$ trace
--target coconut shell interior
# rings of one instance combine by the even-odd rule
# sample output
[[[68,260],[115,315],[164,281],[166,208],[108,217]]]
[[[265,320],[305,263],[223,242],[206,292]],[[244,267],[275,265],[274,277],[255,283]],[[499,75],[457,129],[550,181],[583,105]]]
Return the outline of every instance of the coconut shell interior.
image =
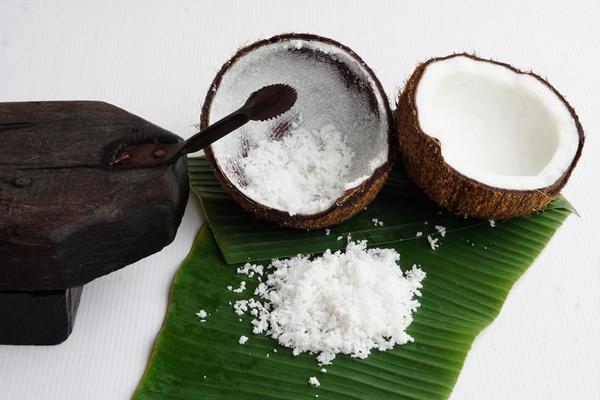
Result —
[[[291,110],[270,121],[251,121],[243,127],[210,146],[206,151],[207,158],[217,177],[224,187],[241,206],[261,218],[276,222],[281,225],[305,229],[317,229],[344,221],[366,206],[375,196],[385,182],[395,155],[396,142],[393,137],[391,113],[387,99],[381,85],[369,67],[350,49],[332,40],[308,34],[286,34],[257,42],[240,50],[219,71],[207,95],[202,111],[201,126],[205,127],[238,108],[249,94],[263,86],[275,83],[289,84],[297,90],[298,100]],[[327,124],[334,124],[343,135],[354,155],[348,176],[344,178],[350,185],[342,196],[326,208],[311,214],[290,214],[248,194],[244,175],[239,166],[239,160],[246,156],[248,151],[262,140],[277,140],[290,132],[290,128],[299,125],[308,130],[318,130]]]

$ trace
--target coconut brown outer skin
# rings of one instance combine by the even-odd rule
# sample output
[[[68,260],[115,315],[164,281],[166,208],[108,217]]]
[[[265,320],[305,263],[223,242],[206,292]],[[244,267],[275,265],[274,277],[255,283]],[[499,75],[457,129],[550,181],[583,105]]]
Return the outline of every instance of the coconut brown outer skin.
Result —
[[[584,142],[584,132],[575,111],[560,93],[544,79],[534,73],[521,71],[507,64],[479,58],[473,55],[464,53],[431,59],[419,65],[411,76],[399,98],[397,110],[397,134],[404,163],[410,176],[429,198],[453,213],[487,219],[505,219],[529,214],[546,206],[561,190],[569,178],[580,157]],[[415,98],[418,84],[427,66],[434,62],[457,56],[465,56],[475,60],[493,63],[508,68],[517,73],[531,75],[540,81],[559,97],[569,110],[576,124],[579,137],[579,145],[575,157],[567,170],[553,185],[535,190],[509,190],[488,186],[463,175],[446,163],[442,155],[439,141],[423,132],[420,128]]]
[[[298,39],[308,41],[317,41],[335,46],[343,50],[356,59],[372,78],[376,85],[374,89],[380,93],[383,100],[386,116],[390,128],[388,134],[388,158],[387,162],[375,170],[371,177],[360,185],[345,192],[344,196],[337,200],[333,206],[322,212],[315,214],[299,214],[292,216],[285,212],[271,208],[256,202],[245,195],[235,187],[221,170],[218,165],[211,146],[205,148],[205,154],[210,167],[223,187],[240,206],[247,211],[252,213],[258,218],[273,222],[281,226],[307,230],[313,230],[320,229],[346,221],[369,204],[374,199],[385,183],[391,171],[397,152],[396,140],[393,133],[393,123],[391,110],[382,85],[369,66],[351,49],[331,39],[316,35],[301,33],[289,33],[258,41],[237,51],[235,55],[220,68],[208,91],[202,109],[200,123],[200,129],[208,128],[212,101],[224,75],[235,61],[246,54],[262,46],[283,41]]]

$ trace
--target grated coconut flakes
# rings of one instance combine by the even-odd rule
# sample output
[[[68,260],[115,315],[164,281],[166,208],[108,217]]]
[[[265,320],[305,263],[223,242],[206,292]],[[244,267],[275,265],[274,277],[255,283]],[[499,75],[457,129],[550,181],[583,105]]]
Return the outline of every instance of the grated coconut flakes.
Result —
[[[335,201],[344,195],[345,190],[358,185],[370,177],[366,175],[350,183],[351,166],[354,155],[352,148],[346,143],[344,135],[333,125],[327,123],[320,130],[312,131],[293,127],[279,140],[266,139],[259,142],[257,146],[248,150],[247,155],[239,160],[239,167],[245,179],[245,190],[250,197],[269,207],[288,212],[292,216],[299,214],[311,214],[323,211],[334,205]]]
[[[317,378],[313,376],[314,377],[310,377],[308,383],[309,381],[309,384],[315,387],[319,387],[320,385],[320,383]]]
[[[404,274],[397,265],[400,255],[393,249],[367,249],[367,241],[351,242],[347,244],[345,252],[327,250],[322,256],[311,259],[302,255],[282,260],[272,260],[266,280],[258,285],[254,293],[260,300],[253,298],[237,301],[234,306],[235,312],[241,315],[250,309],[255,317],[252,321],[253,333],[270,335],[282,345],[293,349],[293,355],[308,352],[315,355],[319,364],[329,365],[338,353],[348,354],[353,357],[367,358],[373,348],[384,351],[414,340],[405,331],[412,321],[412,314],[421,305],[414,297],[419,295],[425,273],[415,265]]]

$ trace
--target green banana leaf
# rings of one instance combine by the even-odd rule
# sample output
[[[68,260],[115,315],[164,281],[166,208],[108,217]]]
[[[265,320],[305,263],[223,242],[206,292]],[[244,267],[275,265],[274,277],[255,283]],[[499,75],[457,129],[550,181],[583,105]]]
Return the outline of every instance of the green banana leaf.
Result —
[[[401,164],[397,163],[382,192],[365,210],[344,223],[330,228],[327,235],[327,230],[305,231],[279,227],[273,224],[256,219],[250,214],[243,211],[228,195],[214,177],[205,158],[189,158],[188,165],[190,176],[191,188],[199,197],[208,222],[227,263],[232,264],[250,261],[254,262],[276,258],[293,256],[299,253],[320,253],[327,249],[336,250],[344,248],[348,234],[355,240],[367,240],[371,246],[389,244],[394,242],[417,239],[426,240],[426,235],[440,236],[435,226],[443,226],[447,233],[480,225],[489,225],[489,222],[471,218],[467,219],[450,214],[427,199],[409,179]],[[564,198],[560,197],[550,204],[547,209],[552,208],[573,209]],[[383,226],[375,226],[373,218],[383,222]]]
[[[242,211],[223,193],[202,159],[191,159],[190,176],[193,190],[198,193],[209,225],[202,228],[188,257],[178,272],[173,285],[169,309],[146,372],[136,391],[135,399],[311,399],[446,399],[451,392],[473,340],[498,314],[511,287],[525,271],[571,211],[568,202],[560,198],[543,211],[536,214],[499,223],[494,227],[487,221],[454,217],[420,197],[417,190],[404,197],[411,182],[402,179],[403,170],[395,171],[387,188],[366,210],[330,232],[302,232],[279,228],[257,221]],[[236,267],[247,259],[262,260],[301,253],[313,253],[345,246],[346,240],[337,241],[337,236],[349,234],[356,239],[368,238],[369,245],[395,248],[401,254],[400,267],[404,270],[417,263],[427,274],[422,292],[421,306],[408,330],[416,341],[385,352],[374,351],[366,360],[339,355],[323,374],[313,356],[302,354],[295,357],[269,337],[251,334],[250,316],[236,316],[228,302],[250,297],[257,283],[256,279],[236,274]],[[430,247],[425,235],[438,233],[434,225],[445,225],[446,236],[436,235],[442,245],[434,251]],[[225,286],[238,286],[241,280],[246,280],[248,289],[242,294],[232,293]],[[210,314],[204,323],[194,314],[202,308]],[[318,389],[309,385],[307,379],[315,375],[322,385]],[[244,346],[237,343],[242,334],[250,338]],[[372,217],[384,221],[384,226],[373,226]],[[420,230],[424,236],[415,237]]]

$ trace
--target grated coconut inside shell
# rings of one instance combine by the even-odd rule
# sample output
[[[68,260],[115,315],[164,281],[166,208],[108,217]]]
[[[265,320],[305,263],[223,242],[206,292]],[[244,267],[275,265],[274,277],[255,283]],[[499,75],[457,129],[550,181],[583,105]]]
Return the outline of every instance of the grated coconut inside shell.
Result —
[[[288,84],[296,89],[298,97],[292,109],[273,120],[265,121],[251,121],[232,134],[228,135],[210,146],[219,168],[236,189],[257,203],[290,214],[313,214],[325,211],[344,195],[344,191],[358,186],[371,177],[377,168],[385,164],[388,158],[388,134],[390,128],[385,105],[387,101],[377,89],[373,77],[361,63],[346,51],[328,43],[311,40],[293,39],[264,45],[240,56],[226,71],[214,93],[210,108],[210,124],[233,111],[252,92],[264,86],[277,82]],[[341,71],[349,75],[346,79]]]
[[[420,290],[425,273],[415,266],[404,274],[398,266],[399,255],[394,249],[367,249],[366,241],[348,243],[345,252],[328,250],[321,256],[311,259],[300,255],[286,260],[273,260],[270,266],[270,272],[254,292],[255,298],[237,301],[234,307],[237,312],[251,310],[254,334],[266,334],[277,340],[281,345],[292,348],[294,356],[306,351],[317,356],[317,361],[322,365],[330,364],[338,352],[365,359],[373,348],[384,351],[414,340],[406,331],[413,319],[411,314],[418,309],[420,302],[414,298],[421,295]]]
[[[332,206],[334,202],[344,194],[354,152],[345,142],[342,134],[333,125],[329,124],[316,131],[310,131],[300,128],[291,130],[278,140],[265,139],[249,150],[246,157],[239,159],[239,168],[244,177],[246,194],[252,198],[261,199],[261,203],[276,209],[288,211],[289,215],[317,213]]]

